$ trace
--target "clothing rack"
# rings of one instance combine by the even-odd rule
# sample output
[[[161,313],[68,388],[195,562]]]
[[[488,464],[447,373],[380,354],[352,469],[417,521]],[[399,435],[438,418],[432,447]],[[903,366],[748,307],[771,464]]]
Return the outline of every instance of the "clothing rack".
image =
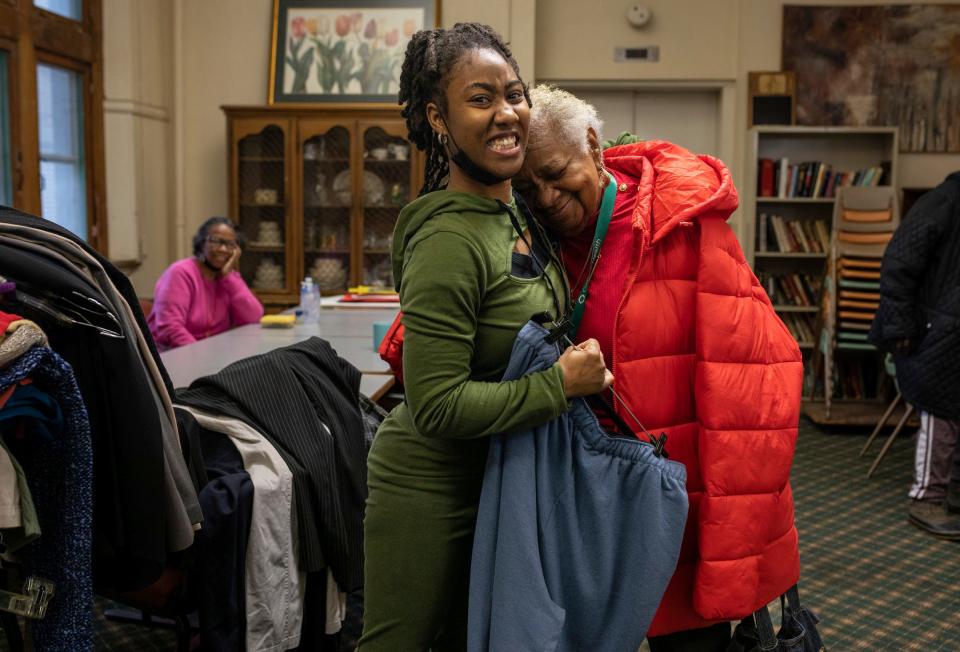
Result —
[[[338,354],[329,342],[314,338],[240,361],[206,381],[207,393],[195,398],[211,422],[201,427],[173,406],[174,390],[151,337],[129,279],[85,243],[54,223],[0,206],[0,344],[13,350],[0,368],[0,412],[6,456],[20,465],[16,474],[20,496],[40,497],[34,505],[21,499],[22,522],[3,527],[32,527],[32,533],[5,541],[29,578],[23,593],[0,593],[0,619],[12,650],[24,649],[16,615],[30,618],[30,639],[36,650],[92,650],[94,593],[140,609],[136,622],[159,627],[161,618],[172,618],[179,650],[188,650],[194,630],[188,616],[199,609],[201,633],[229,646],[256,635],[255,646],[337,649],[340,622],[328,617],[328,604],[344,606],[345,594],[362,584],[362,516],[366,493],[366,454],[372,434],[360,404],[361,373]],[[58,420],[32,416],[25,437],[19,410],[41,400],[59,415]],[[304,500],[295,503],[316,510],[293,522],[293,491],[322,497],[323,506]],[[283,387],[284,407],[262,399],[264,385]],[[235,625],[226,639],[219,616],[226,614]],[[251,527],[252,502],[260,496],[257,527]],[[331,475],[350,479],[348,489],[326,481]],[[287,547],[282,562],[272,553],[282,544]],[[203,562],[230,556],[230,565]],[[286,416],[295,413],[304,420],[290,424]],[[242,451],[259,461],[245,465]],[[129,614],[112,612],[107,616],[131,619]],[[9,436],[8,426],[20,428],[16,437]],[[282,582],[283,595],[271,589]]]

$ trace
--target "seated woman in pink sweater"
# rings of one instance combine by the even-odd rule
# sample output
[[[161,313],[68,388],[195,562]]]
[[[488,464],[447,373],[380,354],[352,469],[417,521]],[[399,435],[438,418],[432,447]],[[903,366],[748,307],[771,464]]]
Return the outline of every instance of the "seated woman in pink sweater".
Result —
[[[264,312],[263,307],[250,290],[238,271],[242,240],[237,227],[230,219],[223,217],[211,217],[200,226],[193,239],[194,256],[174,263],[161,275],[155,287],[154,303],[148,319],[149,329],[160,351],[185,345],[238,326],[258,321]]]

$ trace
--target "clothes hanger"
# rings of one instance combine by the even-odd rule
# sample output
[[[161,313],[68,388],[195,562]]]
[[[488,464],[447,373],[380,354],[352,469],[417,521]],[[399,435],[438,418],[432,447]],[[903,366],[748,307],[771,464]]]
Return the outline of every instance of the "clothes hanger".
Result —
[[[65,302],[71,307],[80,312],[86,312],[95,316],[106,318],[116,327],[118,331],[122,331],[123,327],[118,318],[102,303],[93,297],[88,296],[76,290],[71,290],[71,296],[91,304],[97,308],[97,310],[74,302],[66,297],[61,297],[60,300]]]
[[[88,317],[82,313],[85,311],[100,316],[106,317],[119,326],[116,317],[107,311],[99,314],[93,313],[91,309],[85,309],[62,297],[53,296],[53,302],[66,301],[67,306],[54,305],[44,296],[45,292],[33,290],[26,291],[23,285],[0,276],[0,283],[7,285],[7,291],[3,296],[10,297],[26,306],[46,315],[61,325],[88,328],[94,330],[100,335],[116,339],[125,339],[125,334],[92,323]],[[74,290],[72,293],[98,304],[99,302]]]

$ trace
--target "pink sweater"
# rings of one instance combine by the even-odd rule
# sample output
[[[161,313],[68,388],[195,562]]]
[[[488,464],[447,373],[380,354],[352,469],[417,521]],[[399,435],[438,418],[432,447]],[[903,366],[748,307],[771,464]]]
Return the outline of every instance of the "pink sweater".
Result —
[[[225,331],[234,327],[258,321],[264,313],[263,307],[249,289],[237,271],[230,272],[227,276],[214,280],[205,278],[198,265],[192,257],[174,262],[161,276],[156,283],[153,308],[148,318],[148,324],[152,335],[160,351],[182,346]]]

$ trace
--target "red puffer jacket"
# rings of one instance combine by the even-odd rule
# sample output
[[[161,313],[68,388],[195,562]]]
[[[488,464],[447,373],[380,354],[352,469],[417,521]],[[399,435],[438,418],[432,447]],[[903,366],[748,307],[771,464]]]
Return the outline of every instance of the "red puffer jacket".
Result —
[[[654,141],[613,147],[604,153],[604,163],[623,181],[636,182],[639,192],[618,193],[617,200],[635,202],[632,214],[633,251],[615,318],[613,336],[613,370],[617,390],[648,429],[667,432],[670,457],[687,465],[690,510],[678,566],[648,634],[659,635],[744,617],[792,586],[799,578],[798,542],[789,477],[798,428],[803,364],[798,346],[775,312],[749,266],[726,219],[737,206],[737,195],[729,171],[718,159],[693,154],[668,142]]]

